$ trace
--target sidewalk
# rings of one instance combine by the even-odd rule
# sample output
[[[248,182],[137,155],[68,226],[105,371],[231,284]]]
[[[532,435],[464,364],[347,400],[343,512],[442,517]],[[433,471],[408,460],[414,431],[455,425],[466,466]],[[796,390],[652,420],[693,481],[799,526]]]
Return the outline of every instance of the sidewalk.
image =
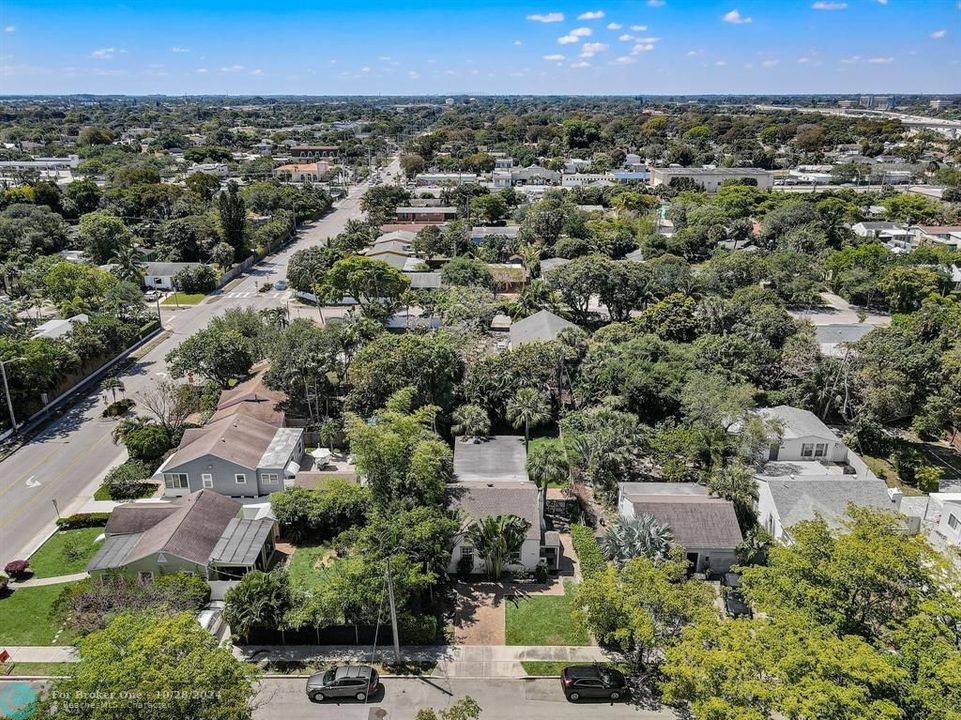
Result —
[[[55,663],[74,662],[78,660],[76,648],[72,646],[9,646],[4,648],[10,653],[10,661],[14,663]]]
[[[461,678],[506,678],[523,677],[527,675],[522,666],[521,661],[589,662],[610,660],[607,651],[597,646],[401,646],[401,660],[408,662],[434,662],[437,666],[433,674]],[[394,658],[393,647],[389,643],[385,646],[381,644],[373,654],[368,646],[234,646],[234,653],[238,658],[253,662],[266,660],[275,661],[322,661],[348,663],[392,662]]]
[[[69,575],[40,578],[33,578],[20,582],[9,581],[9,585],[12,589],[36,587],[81,581],[89,577],[88,572],[82,572]]]

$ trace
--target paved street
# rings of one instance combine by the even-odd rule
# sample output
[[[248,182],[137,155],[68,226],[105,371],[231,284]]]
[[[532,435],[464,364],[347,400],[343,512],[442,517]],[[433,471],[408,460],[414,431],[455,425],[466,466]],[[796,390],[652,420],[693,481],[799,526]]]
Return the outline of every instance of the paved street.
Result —
[[[123,460],[126,451],[112,443],[110,433],[116,421],[101,418],[103,403],[99,392],[94,392],[0,463],[0,567],[10,560],[27,556],[46,538],[56,517],[52,500],[57,500],[62,516],[75,512],[92,497],[106,471]],[[172,332],[121,375],[128,396],[135,398],[137,393],[150,389],[165,372],[164,356],[184,339],[205,326],[211,318],[231,308],[252,307],[260,309],[283,303],[289,299],[290,291],[257,293],[263,283],[285,277],[287,263],[295,250],[322,243],[342,230],[349,219],[360,218],[359,199],[368,186],[357,185],[336,209],[319,221],[302,226],[298,240],[286,249],[252,268],[244,278],[196,306],[162,310],[164,328]],[[395,172],[398,164],[395,160],[389,168]]]
[[[486,680],[430,678],[388,678],[383,681],[383,690],[365,704],[355,701],[312,703],[305,697],[305,678],[267,679],[261,682],[254,714],[256,720],[412,720],[420,708],[429,707],[441,709],[465,695],[473,697],[482,707],[482,720],[557,720],[590,718],[599,720],[629,718],[636,720],[670,720],[677,717],[671,710],[647,710],[630,703],[593,702],[567,703],[556,678],[529,680],[490,679]]]

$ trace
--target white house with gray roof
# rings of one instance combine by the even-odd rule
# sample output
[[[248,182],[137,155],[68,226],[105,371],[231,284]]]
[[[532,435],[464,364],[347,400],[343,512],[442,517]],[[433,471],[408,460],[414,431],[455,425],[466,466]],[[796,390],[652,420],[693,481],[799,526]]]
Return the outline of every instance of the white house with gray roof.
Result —
[[[515,515],[527,521],[528,527],[522,547],[507,563],[507,569],[533,571],[541,561],[542,554],[550,567],[556,567],[561,553],[556,533],[545,533],[543,518],[542,496],[537,487],[529,478],[526,469],[526,450],[523,436],[490,436],[481,442],[465,442],[461,439],[455,440],[454,455],[454,473],[456,480],[446,486],[446,495],[449,507],[462,515],[465,531],[470,522],[497,515]],[[455,536],[448,570],[451,574],[458,572],[462,562],[466,562],[472,573],[482,573],[485,569],[484,561],[466,541],[464,531]]]

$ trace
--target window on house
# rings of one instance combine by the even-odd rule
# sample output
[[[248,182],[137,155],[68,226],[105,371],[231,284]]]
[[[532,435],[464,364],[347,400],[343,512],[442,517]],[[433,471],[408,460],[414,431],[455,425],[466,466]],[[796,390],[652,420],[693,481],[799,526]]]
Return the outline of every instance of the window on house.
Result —
[[[238,484],[246,484],[246,475],[244,474],[235,474],[235,483]]]
[[[262,474],[262,480],[264,484],[276,484],[278,481],[278,474],[268,473],[266,474]]]
[[[814,443],[803,443],[801,449],[801,457],[812,457],[814,453]]]
[[[167,489],[189,489],[188,477],[187,473],[163,473],[164,481]]]
[[[460,555],[461,559],[465,564],[469,561],[472,567],[474,562],[474,551],[473,547],[467,546],[462,546]]]
[[[518,550],[518,552],[511,553],[508,557],[507,564],[512,565],[516,565],[521,564],[521,554]]]
[[[961,526],[961,522],[954,514],[949,515],[948,524],[951,529],[956,530]]]
[[[142,571],[138,573],[138,578],[141,583],[145,583],[153,581],[153,573],[148,571]]]
[[[814,456],[819,458],[821,457],[825,457],[827,453],[827,443],[817,443],[815,446]]]
[[[203,488],[207,488],[208,489],[213,488],[212,474],[208,473],[201,474],[202,484]]]

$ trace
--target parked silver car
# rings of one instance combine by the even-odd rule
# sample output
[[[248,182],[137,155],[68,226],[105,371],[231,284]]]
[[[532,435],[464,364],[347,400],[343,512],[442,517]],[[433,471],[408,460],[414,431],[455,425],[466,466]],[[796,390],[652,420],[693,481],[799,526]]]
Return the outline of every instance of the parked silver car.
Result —
[[[353,698],[363,701],[376,692],[379,686],[379,675],[371,666],[357,666],[341,666],[311,675],[307,681],[306,692],[311,702],[321,702],[329,698]]]

